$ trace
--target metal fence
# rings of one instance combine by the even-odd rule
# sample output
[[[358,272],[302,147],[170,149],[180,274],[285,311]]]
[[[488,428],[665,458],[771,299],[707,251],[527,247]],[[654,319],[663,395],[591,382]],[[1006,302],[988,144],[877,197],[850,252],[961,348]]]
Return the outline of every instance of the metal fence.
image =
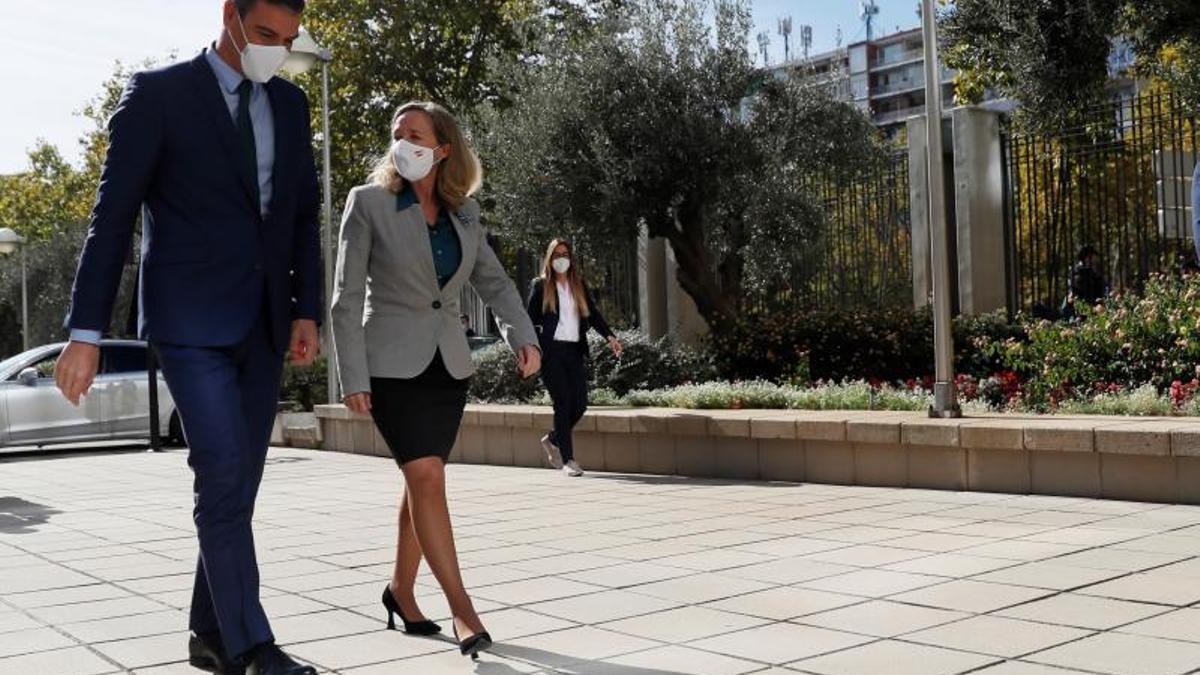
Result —
[[[755,297],[751,304],[764,308],[843,309],[859,307],[901,307],[910,305],[912,296],[912,254],[908,156],[906,149],[892,154],[876,169],[848,181],[835,181],[813,176],[809,186],[817,194],[825,212],[825,227],[813,242],[805,263],[796,268],[785,286]]]
[[[1194,259],[1189,208],[1191,178],[1198,146],[1198,122],[1172,93],[1149,93],[1112,102],[1089,111],[1087,123],[1052,135],[1018,134],[1006,124],[1002,134],[1006,208],[1006,239],[1010,311],[1039,311],[1053,314],[1067,294],[1068,278],[1080,246],[1091,245],[1099,251],[1102,272],[1112,290],[1138,289],[1150,274],[1168,272]]]
[[[912,265],[908,155],[906,148],[889,155],[876,169],[849,180],[836,181],[813,175],[807,187],[817,195],[825,214],[824,227],[803,253],[804,264],[798,264],[786,282],[746,298],[745,306],[762,310],[793,309],[845,309],[859,307],[909,307],[912,296]],[[638,326],[639,294],[637,240],[608,243],[603,250],[577,249],[597,304],[614,327],[628,328]],[[542,251],[532,251],[493,240],[493,245],[523,294],[540,271]],[[464,289],[460,304],[477,333],[495,334],[493,319],[483,302],[469,287]]]

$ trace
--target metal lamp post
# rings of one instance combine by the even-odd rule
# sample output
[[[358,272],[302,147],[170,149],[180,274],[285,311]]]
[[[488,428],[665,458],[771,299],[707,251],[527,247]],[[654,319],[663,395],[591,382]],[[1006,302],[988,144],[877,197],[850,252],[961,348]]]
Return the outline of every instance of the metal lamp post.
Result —
[[[935,379],[934,402],[929,412],[932,418],[961,418],[961,409],[957,400],[954,377],[951,299],[949,295],[950,270],[945,212],[946,204],[944,179],[942,125],[942,87],[934,0],[922,0],[927,140],[927,172],[932,262],[932,283],[934,306]]]
[[[333,282],[333,238],[331,163],[329,67],[332,61],[332,55],[330,51],[320,46],[306,29],[301,28],[299,37],[293,43],[290,55],[284,65],[285,70],[294,74],[301,74],[308,71],[317,63],[321,63],[322,97],[323,184],[323,212],[322,253],[324,264],[324,296],[327,303],[332,298]],[[339,400],[338,384],[336,376],[336,358],[332,348],[331,323],[326,315],[323,334],[323,347],[327,362],[327,386],[328,402],[333,403]]]
[[[28,351],[30,347],[29,332],[27,288],[27,269],[25,247],[26,240],[12,229],[8,228],[0,228],[0,255],[10,255],[18,249],[21,250],[22,307],[22,329],[23,351]]]

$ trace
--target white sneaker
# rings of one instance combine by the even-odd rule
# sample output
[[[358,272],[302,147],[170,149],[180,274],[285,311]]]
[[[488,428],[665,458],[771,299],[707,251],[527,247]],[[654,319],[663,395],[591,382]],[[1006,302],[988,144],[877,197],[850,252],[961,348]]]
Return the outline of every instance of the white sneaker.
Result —
[[[576,461],[570,459],[564,466],[562,470],[567,475],[571,477],[578,477],[583,476],[584,473]]]
[[[548,434],[542,437],[541,442],[542,447],[546,453],[547,458],[552,467],[556,469],[563,469],[563,463],[560,450],[556,445],[551,442]]]

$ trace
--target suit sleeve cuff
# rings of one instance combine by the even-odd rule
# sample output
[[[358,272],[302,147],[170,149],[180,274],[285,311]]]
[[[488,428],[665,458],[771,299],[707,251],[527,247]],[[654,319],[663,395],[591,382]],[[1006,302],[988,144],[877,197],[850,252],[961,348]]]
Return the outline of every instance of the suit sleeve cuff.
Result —
[[[87,329],[73,329],[70,333],[70,341],[90,344],[95,345],[99,345],[103,334],[100,331]]]

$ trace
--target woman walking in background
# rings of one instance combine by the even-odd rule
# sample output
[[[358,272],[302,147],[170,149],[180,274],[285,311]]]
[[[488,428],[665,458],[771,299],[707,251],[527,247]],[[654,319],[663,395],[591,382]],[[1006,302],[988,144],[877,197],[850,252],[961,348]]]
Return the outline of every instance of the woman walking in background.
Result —
[[[615,356],[619,357],[623,346],[610,329],[591,297],[583,275],[569,243],[562,239],[555,239],[548,245],[541,276],[533,281],[527,305],[543,354],[543,380],[552,400],[554,409],[554,429],[542,439],[542,445],[552,466],[570,476],[577,477],[583,473],[574,456],[572,430],[586,411],[588,396],[585,362],[588,352],[586,335],[589,328],[593,328],[606,339]]]
[[[393,145],[377,166],[372,184],[353,189],[347,201],[341,231],[332,314],[334,343],[346,406],[357,413],[370,414],[403,472],[405,488],[400,501],[397,553],[391,581],[381,597],[392,629],[398,613],[408,634],[436,634],[442,629],[425,618],[416,603],[414,585],[423,556],[449,601],[452,623],[462,653],[473,657],[492,643],[465,589],[459,566],[446,497],[444,466],[460,427],[473,365],[459,307],[460,291],[468,282],[495,312],[504,338],[517,354],[517,367],[526,378],[536,373],[541,365],[537,338],[514,285],[488,243],[479,221],[479,205],[469,197],[481,185],[481,165],[448,111],[433,103],[406,103],[392,120]]]

